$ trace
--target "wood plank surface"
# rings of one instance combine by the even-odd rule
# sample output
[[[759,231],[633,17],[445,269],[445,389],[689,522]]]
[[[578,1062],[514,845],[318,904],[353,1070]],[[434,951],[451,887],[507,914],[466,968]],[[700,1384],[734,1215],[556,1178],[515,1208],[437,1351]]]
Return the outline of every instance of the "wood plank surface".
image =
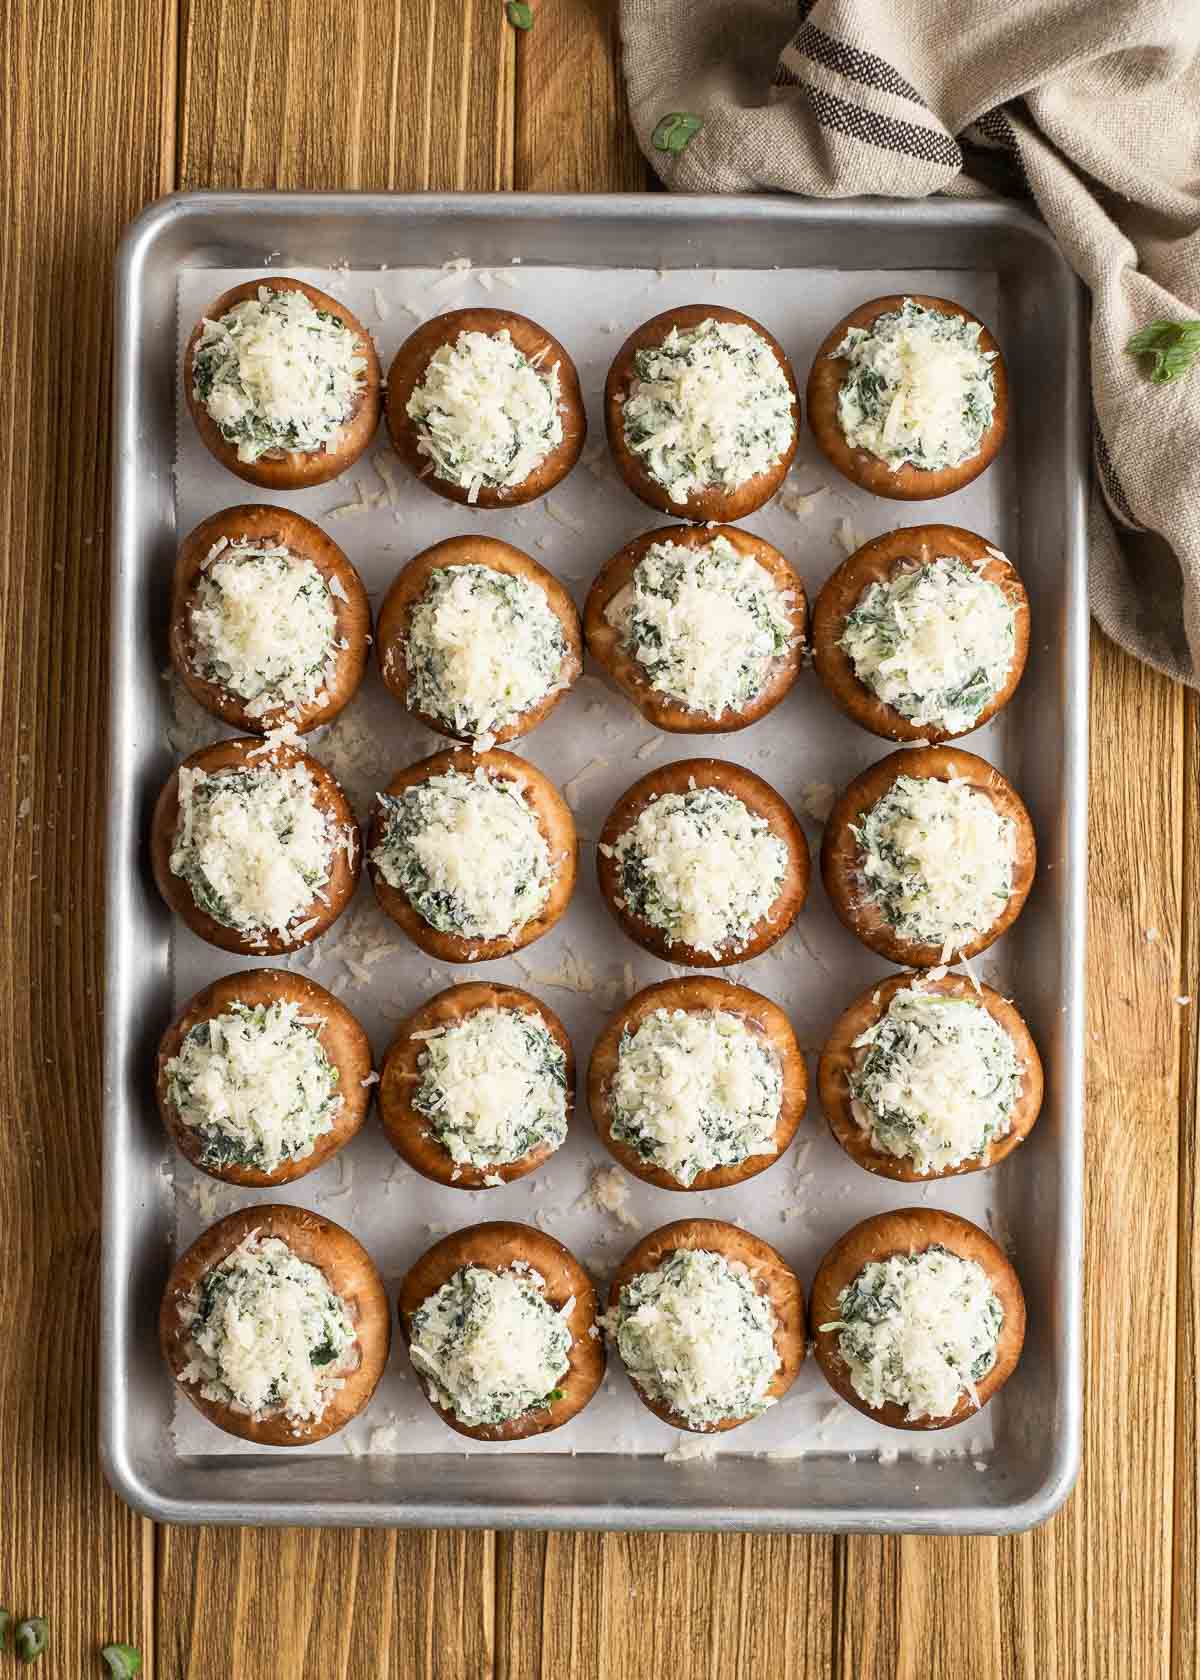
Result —
[[[1078,1493],[1043,1531],[1007,1539],[422,1534],[151,1529],[105,1491],[96,1464],[93,1387],[98,1206],[101,779],[93,726],[103,698],[110,258],[122,222],[171,186],[639,191],[652,184],[623,113],[615,22],[606,0],[535,0],[535,29],[514,33],[498,0],[415,6],[380,0],[334,9],[299,0],[97,0],[85,7],[19,0],[0,10],[0,143],[7,227],[0,243],[0,363],[10,375],[0,441],[0,641],[10,702],[0,719],[0,839],[8,865],[0,890],[0,1346],[0,1604],[52,1617],[55,1641],[41,1674],[87,1675],[103,1638],[133,1639],[162,1680],[341,1680],[369,1676],[446,1680],[737,1679],[938,1680],[1179,1680],[1197,1673],[1197,1360],[1200,1343],[1198,1004],[1181,1005],[1200,975],[1200,705],[1096,637],[1093,657],[1086,1462]]]
[[[5,390],[0,432],[0,656],[6,703],[0,713],[0,848],[5,861],[0,887],[0,1599],[17,1617],[41,1612],[52,1622],[52,1647],[37,1671],[48,1678],[94,1673],[100,1644],[115,1638],[153,1647],[153,1531],[107,1491],[97,1462],[95,1389],[100,1177],[99,1012],[102,987],[102,836],[105,773],[95,730],[105,688],[112,254],[123,223],[171,182],[175,114],[175,15],[172,0],[132,0],[91,10],[45,0],[0,7],[0,357]]]

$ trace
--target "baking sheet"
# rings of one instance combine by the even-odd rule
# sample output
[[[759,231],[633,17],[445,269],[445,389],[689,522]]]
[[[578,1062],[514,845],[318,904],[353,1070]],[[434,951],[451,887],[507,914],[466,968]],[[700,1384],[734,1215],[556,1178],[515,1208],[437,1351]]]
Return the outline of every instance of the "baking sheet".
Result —
[[[626,1250],[646,1231],[669,1220],[701,1214],[742,1223],[778,1248],[808,1286],[826,1247],[862,1216],[922,1200],[968,1217],[1006,1241],[1005,1168],[924,1186],[893,1185],[859,1170],[830,1139],[814,1095],[795,1144],[771,1170],[742,1186],[688,1196],[654,1189],[616,1168],[592,1134],[583,1086],[587,1059],[601,1025],[633,990],[681,971],[630,943],[603,907],[594,879],[594,841],[609,807],[634,779],[669,761],[708,753],[747,765],[771,782],[800,815],[815,856],[831,794],[890,748],[843,718],[807,669],[785,702],[751,729],[727,736],[663,737],[591,673],[525,741],[511,744],[566,791],[583,841],[579,885],[566,916],[548,936],[513,959],[461,968],[432,963],[377,909],[366,876],[351,909],[316,946],[279,964],[311,975],[342,998],[369,1031],[378,1063],[400,1018],[436,991],[467,978],[506,980],[541,996],[563,1017],[576,1051],[581,1090],[570,1139],[543,1170],[514,1185],[472,1193],[435,1186],[416,1174],[386,1145],[376,1119],[330,1164],[292,1185],[257,1193],[222,1186],[165,1155],[175,1185],[177,1252],[220,1215],[261,1200],[304,1204],[347,1226],[370,1250],[392,1295],[406,1268],[440,1233],[488,1218],[539,1224],[566,1242],[603,1288]],[[410,556],[443,538],[477,529],[526,550],[563,580],[580,606],[599,565],[633,536],[671,522],[632,497],[608,461],[600,402],[605,372],[624,336],[649,315],[697,301],[742,309],[772,329],[793,361],[801,391],[813,351],[832,323],[860,301],[889,291],[951,295],[1006,337],[996,274],[978,271],[777,272],[474,268],[466,252],[441,269],[286,269],[346,301],[374,337],[385,371],[396,348],[422,319],[467,304],[528,313],[561,339],[575,360],[588,406],[590,433],[582,463],[550,496],[522,509],[477,512],[442,500],[411,478],[391,453],[384,428],[356,466],[331,484],[283,496],[242,484],[209,457],[179,399],[174,511],[180,536],[219,508],[250,499],[284,504],[326,527],[361,572],[374,607]],[[656,1419],[638,1403],[614,1353],[602,1392],[570,1425],[543,1438],[500,1446],[453,1436],[425,1404],[398,1340],[372,1405],[339,1436],[287,1455],[654,1453],[685,1463],[695,1455],[912,1459],[915,1489],[928,1462],[966,1457],[984,1479],[1003,1392],[980,1417],[934,1435],[911,1437],[876,1425],[836,1398],[810,1359],[786,1397],[759,1419],[719,1438],[687,1436]],[[743,523],[781,549],[804,580],[811,603],[825,578],[857,543],[900,525],[944,520],[981,532],[1020,564],[1013,451],[958,494],[924,506],[881,501],[840,480],[805,430],[783,493]],[[789,935],[757,959],[719,971],[769,996],[788,1012],[814,1078],[816,1055],[836,1016],[860,990],[892,970],[855,941],[832,914],[815,869],[809,900]],[[342,719],[307,738],[308,749],[342,780],[362,817],[393,770],[447,744],[413,721],[386,693],[373,670]],[[260,964],[212,950],[176,922],[172,969],[175,1006],[222,973]],[[178,285],[179,346],[217,294],[268,269],[184,269]],[[179,1399],[173,1429],[178,1452],[211,1457],[271,1453],[219,1432]],[[178,755],[229,733],[170,681],[171,745]],[[1019,757],[1005,715],[962,742],[1021,781]],[[1006,953],[1011,937],[976,959],[976,972],[1022,1002]],[[619,1213],[596,1204],[593,1175],[612,1168],[603,1184],[628,1192]],[[1049,652],[1035,623],[1030,663]]]

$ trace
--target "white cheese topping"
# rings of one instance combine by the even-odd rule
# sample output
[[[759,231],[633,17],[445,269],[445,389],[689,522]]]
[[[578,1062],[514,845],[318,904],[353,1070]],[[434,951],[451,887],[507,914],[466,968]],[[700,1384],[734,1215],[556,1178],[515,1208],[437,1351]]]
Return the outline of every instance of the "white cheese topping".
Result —
[[[674,502],[683,503],[693,494],[713,485],[728,491],[771,469],[790,447],[796,432],[795,396],[769,343],[749,325],[708,320],[682,333],[673,327],[660,345],[635,352],[633,380],[622,411],[625,443]]]
[[[419,1082],[412,1100],[414,1108],[429,1121],[431,1131],[456,1163],[485,1167],[518,1161],[540,1146],[559,1147],[567,1133],[566,1055],[539,1016],[525,1011],[484,1007],[445,1027],[434,1029],[419,1059]]]
[[[257,298],[244,300],[218,319],[205,319],[193,358],[193,395],[205,408],[227,443],[236,444],[239,461],[254,462],[262,456],[329,449],[350,417],[366,380],[367,358],[362,354],[356,334],[333,314],[316,308],[302,292],[259,286]]]
[[[242,539],[221,539],[212,547],[201,568],[188,618],[194,648],[193,667],[198,675],[243,700],[247,714],[256,718],[276,707],[314,701],[334,675],[337,655],[336,612],[327,582],[313,562],[282,546]]]
[[[316,801],[316,785],[304,764],[226,770],[211,774],[184,766],[179,770],[179,819],[170,860],[171,871],[188,883],[197,906],[223,925],[253,936],[272,932],[283,937],[321,895],[330,877],[336,847],[354,845],[352,835],[340,833]]]
[[[188,1335],[189,1364],[181,1371],[181,1381],[199,1385],[202,1396],[257,1419],[282,1412],[295,1424],[319,1421],[349,1372],[359,1364],[356,1336],[346,1302],[330,1288],[321,1270],[297,1257],[282,1239],[252,1233],[230,1255],[207,1272],[179,1311]]]
[[[725,1011],[658,1010],[645,1019],[635,1032],[623,1033],[610,1092],[613,1136],[636,1150],[646,1161],[669,1172],[679,1183],[689,1186],[700,1172],[774,1150],[774,1137],[783,1098],[780,1063],[768,1043],[741,1016]]]
[[[509,489],[520,486],[562,441],[563,427],[559,404],[559,363],[543,367],[544,352],[531,361],[515,346],[507,329],[496,333],[462,332],[453,344],[442,344],[431,357],[422,378],[409,397],[406,411],[418,430],[417,449],[430,460],[435,476],[468,490],[469,502],[476,501],[480,488]]]
[[[896,470],[906,463],[929,471],[958,465],[976,453],[992,421],[996,397],[991,367],[997,353],[978,349],[981,324],[926,308],[906,297],[900,310],[879,316],[869,328],[850,328],[832,356],[846,358],[850,368],[838,392],[839,423],[849,445],[872,453]]]
[[[192,1027],[166,1068],[168,1097],[179,1119],[202,1138],[202,1162],[208,1166],[247,1165],[271,1173],[285,1161],[310,1156],[318,1138],[330,1131],[343,1106],[338,1071],[326,1055],[318,1035],[324,1022],[301,1016],[298,1003],[277,1001],[252,1007],[238,1001],[227,1010]]]
[[[753,557],[739,553],[727,539],[721,535],[699,549],[667,541],[652,545],[639,562],[628,585],[605,608],[605,618],[617,631],[627,654],[641,664],[650,685],[691,709],[716,718],[755,699],[770,678],[774,663],[796,643],[790,615],[794,600]]]
[[[1021,1094],[1022,1071],[1012,1037],[981,1004],[971,999],[907,988],[895,992],[882,1018],[853,1041],[857,1055],[848,1077],[853,1115],[876,1149],[911,1162],[919,1172],[939,1172],[979,1158],[994,1140],[1010,1132],[1013,1110]]]
[[[412,1319],[410,1351],[415,1370],[425,1379],[431,1398],[468,1427],[495,1425],[553,1403],[561,1395],[560,1382],[567,1373],[572,1338],[567,1320],[576,1303],[572,1297],[559,1313],[544,1297],[545,1278],[526,1264],[508,1271],[495,1271],[473,1265],[462,1268],[422,1304]]]
[[[849,1368],[853,1388],[873,1409],[889,1403],[905,1407],[907,1422],[950,1416],[964,1391],[977,1404],[976,1384],[992,1369],[1005,1314],[981,1265],[934,1245],[917,1255],[902,1254],[869,1263],[838,1296],[839,1318],[819,1327],[822,1332],[838,1330],[838,1350]]]
[[[378,795],[385,816],[382,835],[372,857],[385,882],[406,896],[414,908],[435,930],[472,939],[491,939],[515,934],[540,912],[548,899],[555,871],[548,844],[520,784],[501,776],[492,777],[480,766],[471,775],[455,770],[432,777],[395,795]]]
[[[616,1308],[605,1319],[630,1376],[649,1399],[664,1405],[694,1428],[706,1429],[728,1419],[747,1420],[775,1403],[767,1391],[782,1363],[775,1345],[776,1317],[769,1299],[757,1290],[749,1267],[706,1250],[676,1250],[652,1271],[641,1273],[622,1287]]]
[[[847,619],[839,644],[852,661],[856,675],[879,699],[918,726],[932,725],[956,734],[970,729],[1006,680],[1014,653],[1014,609],[1001,587],[983,577],[980,570],[955,557],[939,557],[926,564],[901,563],[886,583],[872,583],[861,595]]]
[[[772,832],[766,819],[751,812],[741,800],[719,789],[692,785],[686,793],[670,793],[650,803],[613,846],[600,849],[618,862],[622,905],[664,931],[672,942],[685,944],[712,956],[733,955],[748,942],[758,923],[770,914],[783,883],[789,860],[787,844]]]
[[[409,677],[407,696],[409,706],[437,718],[464,739],[492,737],[564,685],[562,674],[567,645],[563,629],[542,588],[479,563],[437,568],[413,608],[403,654]]]
[[[864,887],[885,921],[907,942],[941,944],[943,961],[991,927],[1010,899],[1015,858],[1016,829],[1012,820],[999,812],[986,794],[963,782],[900,775],[854,830],[860,845]]]

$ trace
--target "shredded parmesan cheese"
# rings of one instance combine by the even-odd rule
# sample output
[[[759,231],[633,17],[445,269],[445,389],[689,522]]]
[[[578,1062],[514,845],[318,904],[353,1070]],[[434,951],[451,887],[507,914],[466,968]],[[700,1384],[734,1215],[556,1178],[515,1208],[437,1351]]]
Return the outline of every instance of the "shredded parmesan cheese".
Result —
[[[714,719],[750,704],[764,688],[780,658],[796,644],[790,613],[795,601],[751,555],[740,553],[724,536],[718,536],[700,549],[668,541],[653,544],[638,563],[628,584],[608,603],[604,617],[617,631],[626,653],[643,667],[650,686],[691,709]]]
[[[242,301],[217,320],[205,319],[193,360],[193,395],[202,404],[228,444],[236,444],[238,459],[249,464],[263,456],[330,449],[350,417],[366,380],[367,363],[356,334],[337,317],[314,306],[303,292],[260,286],[256,298]]]
[[[418,447],[438,477],[466,489],[472,503],[483,486],[507,490],[521,485],[563,440],[558,364],[537,365],[515,347],[507,330],[494,333],[466,332],[434,351],[421,380],[409,398],[406,411],[418,430]]]
[[[428,1035],[418,1062],[419,1079],[412,1106],[429,1121],[430,1130],[456,1163],[484,1167],[521,1160],[535,1149],[557,1149],[567,1136],[566,1055],[539,1016],[527,1012],[493,1007],[480,1009]]]
[[[674,502],[683,503],[692,495],[713,484],[729,491],[772,468],[792,445],[796,433],[795,396],[770,344],[750,325],[707,320],[685,333],[672,328],[661,344],[635,353],[635,376],[622,412],[625,443]]]
[[[658,1010],[645,1019],[635,1032],[623,1034],[610,1090],[613,1136],[636,1151],[643,1160],[666,1171],[683,1186],[691,1185],[699,1173],[775,1151],[774,1136],[782,1104],[782,1074],[776,1054],[742,1017],[725,1011]]]
[[[935,1245],[918,1254],[898,1254],[868,1264],[838,1296],[839,1319],[820,1326],[821,1332],[838,1331],[838,1350],[849,1368],[853,1389],[874,1409],[888,1402],[905,1407],[907,1422],[949,1417],[964,1393],[977,1402],[975,1385],[993,1368],[1004,1312],[981,1265]]]
[[[1000,813],[986,794],[963,782],[900,775],[854,831],[859,843],[864,889],[888,924],[907,942],[941,944],[943,962],[992,926],[1011,896],[1016,834],[1013,821]]]

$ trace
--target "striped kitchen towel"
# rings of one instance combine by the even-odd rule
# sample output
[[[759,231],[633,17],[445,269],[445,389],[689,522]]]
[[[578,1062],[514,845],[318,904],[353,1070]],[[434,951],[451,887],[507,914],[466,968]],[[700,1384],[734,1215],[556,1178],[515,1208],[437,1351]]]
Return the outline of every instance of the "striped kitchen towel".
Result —
[[[620,0],[624,62],[633,119],[643,150],[667,185],[679,191],[741,192],[772,189],[818,197],[976,195],[999,190],[1031,194],[1074,269],[1090,289],[1094,478],[1090,518],[1092,608],[1114,641],[1171,676],[1200,687],[1200,363],[1164,383],[1151,381],[1152,359],[1127,353],[1130,336],[1156,321],[1179,322],[1200,318],[1200,0],[814,0],[631,0]],[[693,112],[704,126],[678,154],[655,149],[652,135],[665,114]],[[1187,364],[1182,347],[1160,373]]]

